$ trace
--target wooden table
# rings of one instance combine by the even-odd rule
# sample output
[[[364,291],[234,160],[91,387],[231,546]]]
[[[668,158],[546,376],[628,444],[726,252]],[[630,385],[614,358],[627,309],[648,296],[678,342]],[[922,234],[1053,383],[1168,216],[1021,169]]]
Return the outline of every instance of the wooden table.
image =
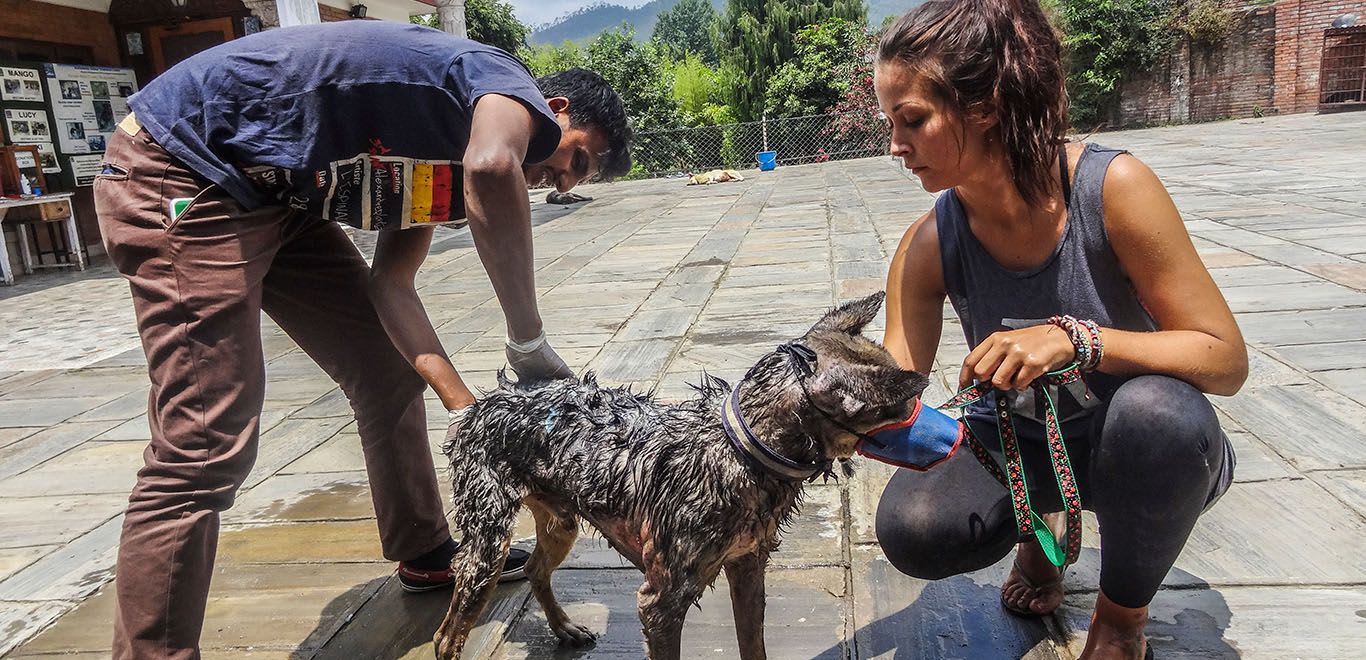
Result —
[[[74,261],[70,263],[46,264],[35,264],[29,244],[28,222],[18,224],[20,254],[24,273],[31,274],[35,268],[76,267],[80,270],[87,268],[78,233],[75,209],[72,200],[73,192],[47,194],[23,199],[0,198],[0,224],[10,208],[37,205],[66,201],[71,208],[71,213],[66,219],[54,221],[63,223],[68,245],[68,260],[74,255]],[[7,249],[0,239],[0,283],[11,286],[14,282],[14,273],[10,263]]]

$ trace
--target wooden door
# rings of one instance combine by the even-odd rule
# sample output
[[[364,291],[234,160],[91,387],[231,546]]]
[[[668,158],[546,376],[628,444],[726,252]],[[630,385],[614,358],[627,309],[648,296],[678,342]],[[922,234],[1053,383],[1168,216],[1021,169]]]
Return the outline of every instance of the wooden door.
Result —
[[[147,33],[149,42],[149,50],[155,74],[160,74],[177,63],[199,52],[223,43],[234,38],[234,25],[232,17],[218,18],[184,22],[176,25],[149,27]]]

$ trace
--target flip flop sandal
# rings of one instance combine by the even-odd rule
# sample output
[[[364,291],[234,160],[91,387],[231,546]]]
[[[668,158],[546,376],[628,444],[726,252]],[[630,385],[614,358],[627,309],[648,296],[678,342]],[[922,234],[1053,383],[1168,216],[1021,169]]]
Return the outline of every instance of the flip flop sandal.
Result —
[[[1048,581],[1037,583],[1030,580],[1018,564],[1018,558],[1013,563],[1013,569],[1018,580],[1028,589],[1038,592],[1061,585],[1063,578],[1061,572],[1057,578]],[[1039,618],[1047,615],[1035,612],[1027,607],[1020,609],[1013,607],[1007,603],[1004,590],[1002,590],[1000,599],[1001,605],[1005,610],[1017,616],[1028,618]],[[1151,658],[1145,658],[1145,660],[1151,660]]]

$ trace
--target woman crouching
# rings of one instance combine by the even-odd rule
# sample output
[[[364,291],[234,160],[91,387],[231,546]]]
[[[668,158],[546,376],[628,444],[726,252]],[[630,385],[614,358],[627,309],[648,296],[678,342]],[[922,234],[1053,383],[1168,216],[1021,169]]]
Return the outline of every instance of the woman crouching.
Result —
[[[987,383],[1008,394],[1033,509],[1039,513],[1063,510],[1038,405],[1024,394],[1039,376],[1078,362],[1088,392],[1066,387],[1055,393],[1081,506],[1096,513],[1100,526],[1100,591],[1082,659],[1141,658],[1149,651],[1143,632],[1150,603],[1202,513],[1229,487],[1235,458],[1205,394],[1232,395],[1248,374],[1246,348],[1231,311],[1199,258],[1169,195],[1152,171],[1130,154],[1092,144],[1066,143],[1067,107],[1059,41],[1036,0],[930,0],[891,25],[878,46],[875,76],[877,99],[891,126],[891,150],[930,192],[943,191],[932,209],[908,228],[889,269],[887,347],[906,368],[930,372],[941,336],[943,300],[950,299],[972,349],[961,369],[960,384]],[[928,472],[898,471],[882,496],[877,518],[877,536],[889,560],[901,571],[920,578],[936,579],[991,566],[1016,547],[1014,566],[1002,589],[1001,605],[1020,616],[1047,615],[1064,600],[1060,574],[1036,540],[1019,535],[1009,493],[965,450]],[[995,403],[991,398],[967,410],[966,421],[988,451],[1001,463]]]

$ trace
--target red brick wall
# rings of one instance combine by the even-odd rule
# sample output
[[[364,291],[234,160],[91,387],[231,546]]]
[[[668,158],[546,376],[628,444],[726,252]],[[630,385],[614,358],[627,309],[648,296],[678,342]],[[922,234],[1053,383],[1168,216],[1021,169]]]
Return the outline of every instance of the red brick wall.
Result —
[[[1275,5],[1277,30],[1276,62],[1274,80],[1274,104],[1279,112],[1288,113],[1314,111],[1318,103],[1320,59],[1323,45],[1323,30],[1331,26],[1333,19],[1347,13],[1353,13],[1366,17],[1366,2],[1359,0],[1282,0]]]
[[[1195,122],[1250,115],[1273,111],[1271,81],[1275,64],[1276,28],[1274,12],[1269,8],[1241,10],[1247,3],[1238,1],[1239,19],[1230,35],[1217,44],[1181,43],[1164,64],[1153,71],[1140,73],[1121,84],[1118,108],[1110,123],[1116,126],[1124,126]]]
[[[1121,84],[1119,104],[1111,123],[1116,126],[1207,121],[1260,114],[1305,112],[1317,110],[1323,32],[1335,18],[1349,12],[1366,16],[1366,0],[1281,0],[1269,8],[1244,0],[1228,0],[1224,5],[1235,9],[1240,20],[1230,35],[1217,45],[1184,44],[1156,71],[1144,72]]]
[[[0,0],[0,37],[86,46],[92,49],[96,65],[120,66],[120,57],[114,31],[106,14],[29,0]]]

